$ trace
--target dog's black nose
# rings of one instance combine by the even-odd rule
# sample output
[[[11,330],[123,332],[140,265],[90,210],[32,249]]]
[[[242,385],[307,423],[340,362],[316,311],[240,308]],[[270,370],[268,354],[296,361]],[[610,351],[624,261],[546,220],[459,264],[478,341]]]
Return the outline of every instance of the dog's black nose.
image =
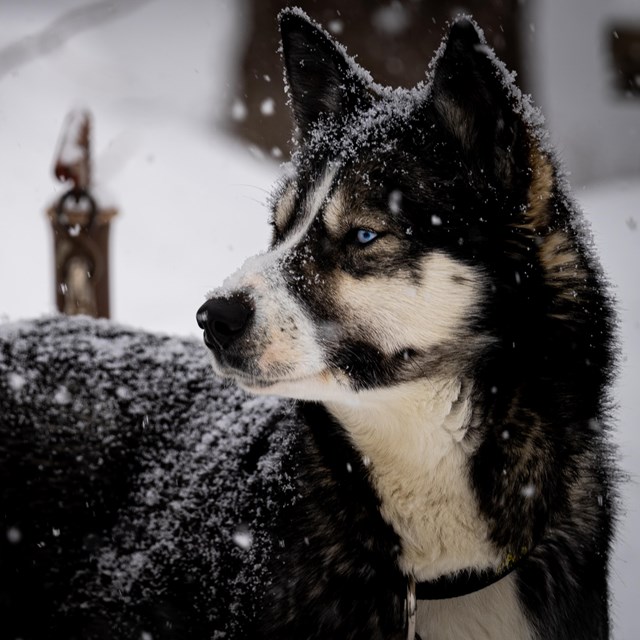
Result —
[[[203,304],[198,311],[196,317],[199,327],[203,329],[207,346],[225,348],[245,332],[254,313],[253,303],[247,295],[240,293],[229,297],[212,298]]]

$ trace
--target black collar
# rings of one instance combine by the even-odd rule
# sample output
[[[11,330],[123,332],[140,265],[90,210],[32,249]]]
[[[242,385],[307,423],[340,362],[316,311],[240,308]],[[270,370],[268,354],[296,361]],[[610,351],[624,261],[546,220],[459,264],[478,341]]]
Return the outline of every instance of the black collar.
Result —
[[[417,612],[417,600],[438,600],[459,597],[479,591],[499,581],[513,571],[528,554],[528,550],[523,549],[521,555],[508,554],[506,559],[500,567],[496,570],[460,572],[456,574],[442,576],[434,581],[416,583],[412,577],[407,577],[407,594],[405,602],[405,626],[407,640],[421,640],[416,632]]]
[[[415,583],[415,594],[417,600],[438,600],[459,597],[479,591],[497,582],[512,572],[529,554],[529,549],[523,548],[520,554],[508,554],[506,559],[500,567],[494,570],[478,571],[463,571],[453,574],[442,576],[432,581]]]
[[[463,572],[453,575],[448,575],[442,576],[433,581],[416,583],[416,600],[437,600],[453,598],[464,596],[481,590],[497,582],[510,573],[514,569],[510,569],[509,571],[502,573],[492,571],[480,572]]]

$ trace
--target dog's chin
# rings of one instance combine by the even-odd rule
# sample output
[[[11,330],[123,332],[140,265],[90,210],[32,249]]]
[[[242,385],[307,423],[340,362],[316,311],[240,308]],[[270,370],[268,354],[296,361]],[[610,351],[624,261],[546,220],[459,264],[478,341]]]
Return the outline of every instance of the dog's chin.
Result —
[[[318,401],[323,399],[327,388],[332,386],[332,377],[327,369],[312,372],[298,376],[278,378],[271,378],[267,376],[254,375],[218,367],[214,367],[218,375],[233,382],[242,389],[254,395],[271,395],[300,400]]]
[[[322,387],[327,385],[327,378],[324,372],[318,372],[318,373],[298,378],[275,380],[257,380],[237,379],[237,384],[247,392],[258,395],[273,395],[297,400],[318,401],[323,399]]]

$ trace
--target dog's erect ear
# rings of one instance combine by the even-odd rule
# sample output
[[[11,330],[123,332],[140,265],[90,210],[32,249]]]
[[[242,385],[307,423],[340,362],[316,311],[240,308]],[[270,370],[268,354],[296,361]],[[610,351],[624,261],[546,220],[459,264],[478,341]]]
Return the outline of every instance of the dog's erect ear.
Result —
[[[516,177],[517,167],[528,166],[526,161],[522,164],[522,154],[526,152],[527,137],[525,124],[515,107],[515,90],[511,78],[495,57],[476,25],[469,18],[460,18],[452,25],[442,53],[435,63],[432,78],[432,96],[435,108],[447,129],[457,139],[468,158],[484,172],[488,171],[488,178],[497,178],[504,186],[510,186]]]
[[[330,36],[299,9],[285,9],[279,15],[279,20],[287,84],[295,121],[304,138],[323,114],[344,114],[370,101],[364,80],[360,77],[363,72],[348,58],[343,48],[335,43]]]

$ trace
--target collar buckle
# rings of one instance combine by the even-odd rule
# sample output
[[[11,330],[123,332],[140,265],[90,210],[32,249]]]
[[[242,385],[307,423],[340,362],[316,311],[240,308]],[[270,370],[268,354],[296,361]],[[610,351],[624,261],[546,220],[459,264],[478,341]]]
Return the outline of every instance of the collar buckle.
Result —
[[[409,576],[407,580],[407,593],[405,601],[405,615],[407,634],[406,636],[407,640],[415,640],[416,636],[416,623],[417,611],[416,588],[415,580],[413,576]]]

